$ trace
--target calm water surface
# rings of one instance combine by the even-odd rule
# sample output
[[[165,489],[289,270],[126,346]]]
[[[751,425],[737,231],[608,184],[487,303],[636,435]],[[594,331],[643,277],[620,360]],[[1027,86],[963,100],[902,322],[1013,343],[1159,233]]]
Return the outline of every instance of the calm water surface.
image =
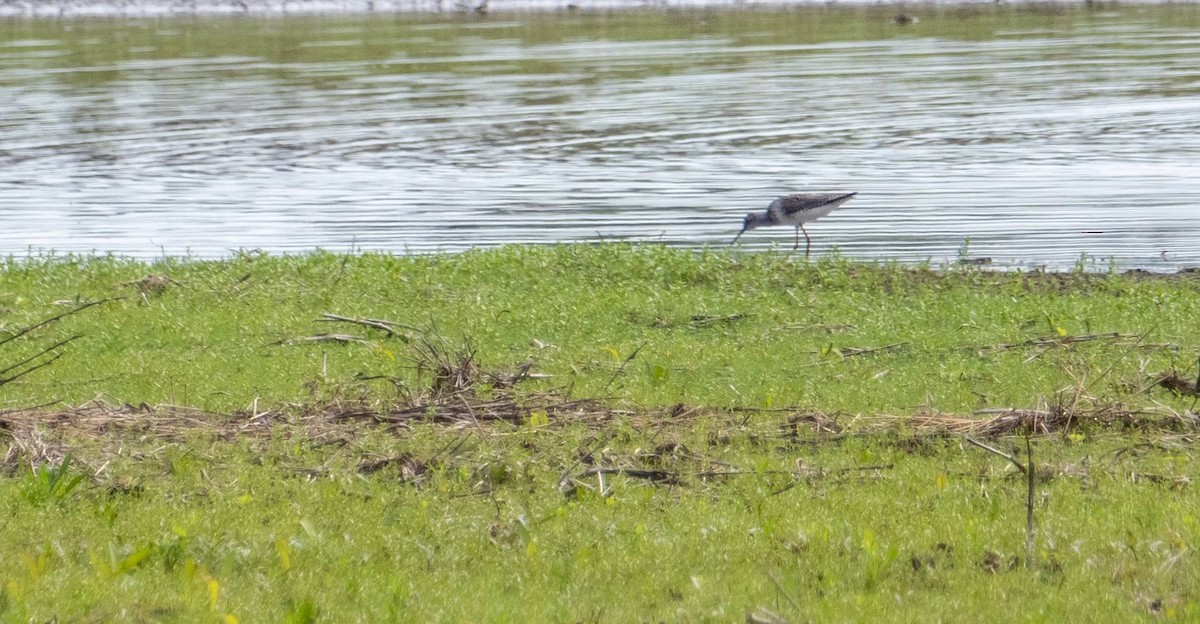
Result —
[[[1097,263],[1166,271],[1200,264],[1200,20],[1194,8],[1122,7],[1119,12],[934,9],[913,26],[897,26],[884,9],[808,9],[782,13],[629,13],[612,16],[496,15],[486,18],[346,17],[0,22],[0,253],[109,252],[143,258],[165,254],[218,257],[252,247],[273,252],[364,249],[416,253],[515,243],[612,240],[655,241],[687,247],[728,244],[746,213],[787,192],[855,190],[860,197],[809,228],[816,252],[855,257],[945,261],[965,252],[1007,266],[1070,267],[1085,254]],[[749,250],[791,245],[791,229],[756,230],[742,239]]]

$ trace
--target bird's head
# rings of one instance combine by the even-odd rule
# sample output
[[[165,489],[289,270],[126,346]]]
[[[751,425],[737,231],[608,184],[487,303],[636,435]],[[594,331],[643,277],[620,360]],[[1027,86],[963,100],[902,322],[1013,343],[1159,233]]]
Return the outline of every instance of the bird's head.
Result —
[[[761,226],[769,224],[769,218],[766,214],[752,212],[745,216],[742,229],[735,238],[732,244],[737,242],[741,235],[748,231]]]

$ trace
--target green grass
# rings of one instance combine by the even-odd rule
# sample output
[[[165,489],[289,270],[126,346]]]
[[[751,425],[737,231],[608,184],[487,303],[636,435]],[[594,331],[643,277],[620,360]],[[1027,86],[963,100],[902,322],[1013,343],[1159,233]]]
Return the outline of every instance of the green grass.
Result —
[[[12,444],[0,486],[0,620],[79,621],[741,621],[765,608],[791,621],[1036,621],[1194,620],[1198,614],[1197,499],[1190,433],[1155,427],[1107,428],[1092,424],[1035,439],[1037,540],[1033,560],[1024,560],[1025,483],[1006,462],[953,436],[857,427],[877,416],[1079,402],[1166,414],[1194,411],[1194,399],[1147,387],[1147,375],[1172,369],[1193,376],[1200,337],[1200,281],[1189,275],[1154,277],[1082,273],[1048,275],[870,265],[833,258],[808,265],[783,255],[683,251],[654,246],[505,247],[453,256],[242,256],[217,262],[167,260],[149,264],[111,258],[41,258],[0,265],[0,338],[81,302],[122,295],[0,346],[0,369],[73,335],[58,360],[0,387],[0,410],[47,404],[44,415],[103,396],[106,404],[178,404],[231,414],[187,431],[136,430],[136,413],[106,431],[63,425],[8,429]],[[540,418],[460,428],[415,421],[395,431],[367,424],[306,431],[298,425],[329,401],[364,402],[378,410],[428,389],[431,375],[415,370],[416,347],[422,340],[474,348],[483,370],[511,370],[528,359],[541,378],[522,382],[516,397],[554,390],[629,410],[604,422]],[[409,323],[411,342],[361,327],[315,322],[323,312]],[[849,431],[835,434],[785,427],[791,415],[809,410],[836,415]],[[274,431],[224,437],[256,407],[278,414]],[[658,470],[674,482],[614,474],[588,474],[590,465]],[[367,342],[344,345],[295,341],[322,332],[354,333]],[[1109,332],[1136,336],[1068,344],[1021,343]],[[176,280],[160,292],[140,293],[133,281],[151,273]],[[647,411],[679,404],[703,409],[687,419]],[[1004,450],[1024,449],[1015,439],[993,440]]]
[[[1200,281],[1095,274],[1041,275],[929,270],[828,260],[806,267],[783,255],[696,254],[657,246],[505,247],[455,256],[412,257],[316,255],[280,258],[248,255],[227,261],[141,263],[105,258],[61,258],[7,263],[0,278],[0,330],[11,330],[68,308],[61,303],[125,295],[126,299],[82,312],[54,326],[53,338],[82,334],[49,374],[38,374],[0,388],[0,405],[34,405],[56,400],[77,404],[101,394],[114,401],[182,404],[220,411],[248,408],[255,398],[268,405],[319,399],[353,388],[387,398],[390,383],[353,381],[356,376],[389,376],[415,382],[403,340],[317,322],[321,313],[387,319],[435,331],[455,343],[475,345],[486,368],[504,368],[532,358],[538,372],[552,375],[544,387],[573,386],[577,395],[618,397],[651,407],[681,402],[710,406],[803,406],[830,411],[909,413],[922,406],[960,413],[981,407],[1030,406],[1087,377],[1092,395],[1119,399],[1150,370],[1193,370],[1200,333]],[[1068,349],[994,349],[1036,338],[1110,332],[1139,335],[1142,345],[1098,340]],[[337,331],[361,334],[369,341],[361,345],[274,344],[284,340]],[[167,275],[179,284],[141,298],[132,282],[150,273]],[[891,351],[841,358],[837,352],[901,344]],[[25,341],[6,351],[14,358],[51,339]],[[638,354],[613,381],[613,373],[635,349]],[[1179,407],[1170,396],[1153,397]]]
[[[232,613],[240,621],[282,621],[310,604],[324,621],[673,620],[731,621],[764,606],[795,621],[957,620],[964,611],[985,622],[1075,620],[1126,622],[1159,613],[1182,622],[1196,617],[1196,493],[1186,480],[1198,477],[1186,446],[1153,448],[1143,455],[1113,453],[1145,439],[1105,439],[1082,444],[1038,443],[1050,481],[1040,488],[1038,554],[1030,569],[1023,566],[1023,482],[992,457],[940,440],[902,444],[876,439],[820,444],[736,441],[710,449],[701,438],[679,439],[751,474],[668,486],[613,475],[607,499],[583,488],[574,498],[561,494],[556,482],[570,452],[589,447],[581,430],[542,432],[527,428],[502,435],[472,437],[453,459],[435,467],[416,485],[389,469],[364,478],[348,462],[279,442],[262,449],[198,443],[142,458],[119,458],[106,471],[137,483],[120,488],[98,483],[61,498],[47,498],[35,478],[20,476],[0,481],[0,576],[4,581],[4,619],[203,621]],[[412,438],[368,442],[427,457],[435,453],[429,439],[450,434],[420,430]],[[609,457],[630,453],[648,437],[631,431],[608,446]],[[832,472],[795,479],[770,472],[792,469],[796,459]],[[328,469],[312,481],[295,467],[306,464]],[[1129,479],[1133,472],[1171,476],[1164,482]],[[893,466],[876,471],[835,472],[863,464]]]

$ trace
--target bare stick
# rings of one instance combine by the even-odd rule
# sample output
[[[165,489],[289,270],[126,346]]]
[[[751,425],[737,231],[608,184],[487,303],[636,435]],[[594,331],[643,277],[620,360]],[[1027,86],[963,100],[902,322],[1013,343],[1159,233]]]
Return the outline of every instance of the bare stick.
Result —
[[[722,316],[694,315],[689,319],[689,325],[697,328],[709,326],[719,322],[729,324],[746,318],[750,315],[741,313],[735,313]]]
[[[125,300],[126,296],[119,296],[95,301],[80,305],[72,309],[22,329],[4,339],[0,339],[0,345],[3,345],[39,328],[91,307],[118,300]]]
[[[908,344],[908,342],[906,341],[878,347],[862,348],[856,348],[852,347],[840,350],[842,357],[850,357],[895,349]]]
[[[1025,437],[1027,456],[1027,496],[1026,503],[1027,511],[1025,568],[1030,567],[1034,551],[1035,525],[1034,505],[1036,478],[1036,470],[1034,464],[1031,441],[1031,436],[1027,433]]]
[[[25,365],[55,349],[81,337],[81,335],[76,335],[60,341],[19,362],[1,370],[0,371],[0,376],[4,375]],[[12,378],[8,379],[0,377],[0,385],[17,378],[17,375]],[[18,376],[26,374],[22,372]]]
[[[303,337],[296,340],[311,342],[336,342],[344,344],[356,343],[366,343],[367,341],[357,336],[346,334],[322,334],[318,335]]]
[[[357,318],[347,317],[329,313],[322,313],[322,318],[317,320],[320,322],[341,322],[352,323],[375,329],[381,330],[387,333],[388,337],[395,335],[397,328],[405,329],[411,331],[418,331],[415,327],[387,320],[367,318]]]
[[[1043,347],[1050,348],[1092,341],[1107,340],[1115,342],[1134,341],[1137,345],[1149,347],[1160,347],[1169,348],[1175,346],[1169,343],[1158,345],[1144,344],[1145,334],[1141,335],[1116,332],[1109,333],[1072,335],[1058,337],[1033,338],[1019,343],[1002,343],[990,345],[978,345],[961,347],[970,350],[1008,350],[1027,347]]]
[[[561,474],[558,482],[560,487],[568,482],[570,474],[578,465],[582,463],[584,457],[589,457],[606,444],[611,439],[611,435],[607,437],[600,437],[592,447],[585,453],[577,454],[577,459]]]
[[[768,578],[772,581],[776,589],[787,601],[793,608],[798,611],[802,608],[798,604],[789,594],[785,589],[780,581],[772,574],[767,574]]]
[[[1023,473],[1029,472],[1024,464],[1011,455],[984,443],[975,440],[968,436],[964,436],[965,440],[972,445],[999,456],[1009,461]]]
[[[18,373],[10,377],[6,378],[0,379],[0,386],[16,380],[26,375],[51,364],[62,356],[62,352],[61,351],[48,360]]]
[[[264,346],[275,346],[300,342],[336,342],[344,344],[357,343],[367,343],[368,341],[360,337],[347,334],[319,334],[319,335],[300,337],[297,338],[283,339],[270,343]]]
[[[1030,567],[1034,549],[1035,535],[1035,512],[1034,508],[1036,484],[1036,473],[1032,451],[1031,436],[1026,433],[1025,438],[1027,457],[1027,463],[1023,465],[1013,456],[991,446],[975,440],[968,436],[964,436],[967,442],[977,447],[999,456],[1009,461],[1025,474],[1027,483],[1026,509],[1027,513],[1026,518],[1025,568]]]
[[[620,475],[642,479],[654,482],[659,482],[676,483],[679,479],[679,475],[666,470],[656,470],[610,467],[604,467],[598,466],[587,469],[575,477],[581,479],[593,475],[609,474]]]
[[[622,374],[628,364],[633,360],[644,345],[644,343],[640,345],[628,356],[625,359],[605,385],[605,388],[608,388],[618,376]]]

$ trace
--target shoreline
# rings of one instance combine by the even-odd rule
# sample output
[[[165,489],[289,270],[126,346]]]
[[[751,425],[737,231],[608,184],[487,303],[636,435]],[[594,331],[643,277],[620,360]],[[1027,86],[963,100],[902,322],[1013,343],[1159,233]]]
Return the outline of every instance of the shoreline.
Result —
[[[1025,406],[1038,395],[1049,396],[1071,377],[1042,357],[1038,369],[1006,356],[995,361],[972,354],[1059,348],[1060,338],[1104,335],[1149,336],[1131,347],[1120,342],[1095,352],[1094,367],[1110,366],[1109,356],[1131,366],[1128,350],[1156,346],[1160,369],[1190,370],[1195,363],[1193,318],[1200,307],[1200,274],[996,272],[971,266],[941,269],[828,258],[805,264],[783,254],[692,253],[662,246],[566,245],[551,247],[513,247],[442,256],[313,254],[302,256],[242,255],[228,260],[139,262],[104,256],[0,262],[2,337],[87,303],[87,310],[41,330],[48,338],[80,334],[49,374],[31,374],[27,383],[3,385],[2,403],[21,407],[51,402],[73,405],[101,395],[149,405],[165,403],[222,411],[242,408],[252,400],[268,405],[321,399],[300,388],[315,369],[323,380],[348,375],[407,377],[395,370],[415,336],[432,335],[467,344],[487,365],[510,369],[529,359],[552,379],[577,381],[574,396],[613,397],[617,375],[627,386],[617,397],[652,406],[802,405],[829,412],[908,413],[927,396],[942,396],[938,410],[963,413],[981,406],[971,389],[989,397],[984,407]],[[41,342],[10,338],[0,354],[16,362],[33,355]],[[832,378],[847,374],[879,392],[869,397],[839,392]],[[346,319],[385,319],[405,326],[403,333],[344,324]],[[928,371],[953,363],[980,386],[961,385],[956,377],[928,377]],[[387,400],[392,389],[347,378],[344,382]],[[781,366],[805,372],[799,387],[771,373]],[[622,361],[637,349],[637,372],[626,381]],[[95,367],[123,373],[106,380],[92,380]],[[1143,373],[1122,368],[1130,384],[1138,385]],[[997,365],[1013,379],[996,385]]]
[[[1085,0],[1050,1],[1044,0],[1024,0],[1003,3],[980,0],[952,0],[909,3],[899,0],[881,3],[862,0],[775,2],[740,2],[736,0],[687,0],[683,2],[660,0],[524,0],[493,2],[489,0],[371,0],[338,1],[322,0],[237,0],[200,2],[183,0],[177,2],[148,0],[115,3],[99,1],[56,2],[10,1],[0,5],[0,20],[91,18],[162,19],[182,17],[257,17],[261,18],[363,16],[398,16],[482,19],[534,15],[594,16],[617,12],[657,11],[704,11],[775,12],[799,10],[905,10],[897,18],[902,26],[914,22],[909,13],[934,10],[1006,8],[1022,10],[1060,10],[1084,8],[1094,10],[1131,6],[1173,5],[1178,3],[1161,0],[1150,0],[1120,3]]]
[[[950,259],[911,261],[886,258],[858,258],[844,256],[836,252],[804,261],[799,254],[780,249],[742,250],[729,247],[683,247],[634,241],[598,242],[565,241],[545,244],[508,244],[455,251],[435,251],[424,253],[400,253],[371,249],[338,250],[318,248],[297,252],[269,252],[256,249],[240,249],[220,257],[175,255],[144,257],[95,250],[91,252],[57,252],[53,250],[40,250],[0,255],[0,276],[7,269],[24,269],[57,263],[77,264],[103,261],[152,271],[159,266],[181,267],[228,264],[251,258],[262,258],[280,261],[302,261],[325,257],[343,259],[388,258],[396,261],[415,260],[449,260],[467,255],[502,253],[513,249],[540,250],[548,253],[566,249],[604,247],[624,252],[651,249],[691,254],[697,258],[714,254],[746,259],[767,258],[789,261],[799,267],[833,264],[857,267],[866,270],[887,268],[911,272],[924,272],[943,275],[971,272],[983,275],[1066,276],[1083,275],[1093,277],[1120,276],[1138,279],[1189,279],[1200,276],[1200,266],[1187,266],[1156,269],[1137,266],[1121,267],[1102,258],[1085,256],[1072,266],[1051,268],[1048,264],[993,264],[993,259],[985,256],[967,256]]]

